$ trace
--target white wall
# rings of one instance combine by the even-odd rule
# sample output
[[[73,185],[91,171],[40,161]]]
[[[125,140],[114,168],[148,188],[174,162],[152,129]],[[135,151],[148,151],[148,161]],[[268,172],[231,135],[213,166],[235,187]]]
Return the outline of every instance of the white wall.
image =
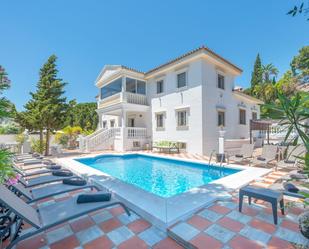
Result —
[[[203,153],[209,156],[212,150],[218,150],[218,142],[219,130],[217,117],[219,109],[225,111],[225,125],[224,130],[226,131],[225,136],[226,139],[232,139],[249,138],[249,123],[252,116],[252,107],[255,105],[246,100],[241,100],[233,95],[234,81],[234,76],[217,68],[213,65],[203,60],[203,68],[202,72],[203,76]],[[246,125],[239,125],[239,106],[246,108]],[[219,72],[225,76],[225,89],[223,90],[217,87],[217,75]],[[255,107],[259,118],[259,108],[256,104]]]
[[[201,135],[202,131],[202,90],[201,83],[201,60],[197,60],[182,68],[180,70],[186,69],[187,71],[188,83],[186,88],[180,91],[177,90],[177,76],[178,70],[169,71],[161,77],[164,81],[164,92],[158,96],[156,93],[156,82],[159,78],[153,78],[149,80],[147,86],[148,95],[151,105],[151,114],[153,141],[166,140],[183,142],[187,143],[187,152],[202,154],[202,139]],[[188,122],[188,130],[177,130],[176,108],[185,107],[189,109]],[[165,111],[165,129],[157,132],[156,125],[155,113]]]

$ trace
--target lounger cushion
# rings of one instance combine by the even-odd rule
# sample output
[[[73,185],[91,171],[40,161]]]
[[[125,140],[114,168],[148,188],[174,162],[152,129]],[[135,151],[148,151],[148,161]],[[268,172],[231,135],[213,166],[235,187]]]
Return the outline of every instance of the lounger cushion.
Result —
[[[73,173],[69,171],[54,171],[53,170],[52,175],[57,176],[69,176],[67,177],[72,176],[73,176]]]
[[[57,170],[61,169],[61,166],[59,165],[49,165],[51,166],[47,166],[46,168],[52,170]]]
[[[285,183],[283,186],[285,190],[289,192],[298,193],[299,190],[294,184],[290,183]]]
[[[266,158],[259,156],[258,155],[257,160],[263,161],[266,161]]]
[[[78,204],[85,203],[97,202],[101,202],[110,201],[111,199],[111,193],[94,193],[92,194],[82,194],[78,196],[77,201]]]
[[[43,164],[48,165],[56,165],[56,163],[48,161],[44,161]]]
[[[71,185],[76,186],[83,186],[87,184],[87,181],[81,178],[77,177],[75,178],[65,179],[63,180],[63,184]]]
[[[240,158],[242,158],[244,156],[240,154],[236,154],[235,157]]]
[[[63,219],[86,212],[89,210],[93,210],[96,208],[104,207],[106,205],[113,205],[114,201],[112,200],[108,202],[100,202],[92,203],[78,204],[76,203],[77,197],[77,196],[70,198],[63,201],[57,202],[53,204],[39,207],[39,211],[41,216],[42,223],[45,225],[51,224]]]
[[[293,160],[289,160],[288,159],[284,160],[285,163],[290,164],[294,164],[296,162]]]

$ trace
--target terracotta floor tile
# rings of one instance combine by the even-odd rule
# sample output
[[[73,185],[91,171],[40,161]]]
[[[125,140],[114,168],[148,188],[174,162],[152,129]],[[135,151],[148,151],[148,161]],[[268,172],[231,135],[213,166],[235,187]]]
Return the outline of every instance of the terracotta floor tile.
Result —
[[[226,207],[218,205],[214,204],[216,205],[214,205],[209,208],[208,209],[216,212],[222,214],[226,214],[232,211],[232,210]]]
[[[303,213],[304,209],[303,209],[296,207],[291,207],[290,209],[289,207],[289,212],[290,212],[296,215],[301,215],[299,214]]]
[[[112,208],[109,210],[112,215],[117,216],[125,212],[123,208],[120,206]]]
[[[239,222],[234,220],[227,217],[224,217],[218,221],[217,222],[217,223],[226,228],[230,230],[235,232],[239,232],[244,226],[245,225]]]
[[[77,238],[73,235],[61,240],[56,242],[50,245],[50,249],[73,249],[80,245],[80,244]]]
[[[139,219],[127,225],[128,228],[135,233],[136,233],[136,234],[141,232],[145,230],[151,226],[150,223],[142,219]]]
[[[272,215],[273,214],[272,209],[272,207],[266,207],[268,208],[264,208],[264,212]],[[280,211],[279,206],[277,210],[278,217],[284,217],[284,215],[282,215],[281,210]]]
[[[182,249],[185,247],[183,247],[176,242],[172,239],[171,238],[167,238],[163,240],[162,240],[158,243],[153,246],[153,249]]]
[[[108,220],[99,224],[100,228],[106,233],[107,233],[121,226],[122,225],[120,221],[119,220],[115,218],[112,218]]]
[[[223,244],[214,238],[205,234],[201,233],[191,240],[190,243],[194,245],[197,249],[207,249],[205,248],[214,249],[221,249],[223,245]]]
[[[255,228],[263,231],[267,233],[271,233],[271,234],[275,232],[277,228],[276,225],[265,222],[259,219],[252,219],[250,223],[249,222],[250,226],[251,226]]]
[[[40,248],[46,245],[46,240],[44,235],[42,234],[20,242],[20,243],[17,244],[16,249],[17,249],[34,248],[32,249]]]
[[[187,219],[187,223],[191,225],[200,230],[204,230],[213,223],[209,221],[208,220],[200,216],[196,215],[195,215],[193,216],[188,220]]]
[[[85,249],[97,249],[101,248],[108,249],[113,248],[113,244],[111,240],[106,236],[102,236],[90,242],[85,244],[83,247]]]
[[[254,241],[248,239],[241,236],[236,236],[229,242],[229,246],[234,249],[262,249],[263,247]]]
[[[243,214],[251,216],[256,216],[258,213],[258,211],[252,208],[247,206],[243,206],[242,211]]]
[[[281,224],[282,227],[287,228],[294,231],[299,232],[299,224],[291,221],[285,220],[283,220]]]
[[[267,249],[294,249],[295,247],[290,244],[290,243],[286,241],[276,237],[272,237],[272,238],[268,244]]]
[[[82,230],[86,229],[93,225],[94,225],[94,223],[92,219],[91,220],[88,216],[86,217],[73,222],[70,224],[72,229],[74,232],[78,232]]]
[[[116,248],[120,249],[147,249],[148,247],[146,243],[138,237],[136,236],[135,236],[131,238],[130,239],[123,242]]]

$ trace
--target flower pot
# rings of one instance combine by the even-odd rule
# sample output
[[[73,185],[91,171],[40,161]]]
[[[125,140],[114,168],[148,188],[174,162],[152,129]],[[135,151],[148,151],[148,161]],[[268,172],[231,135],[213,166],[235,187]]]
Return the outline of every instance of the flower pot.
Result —
[[[309,239],[309,211],[307,211],[303,213],[299,216],[299,226],[300,230],[304,237],[307,237],[305,238]]]

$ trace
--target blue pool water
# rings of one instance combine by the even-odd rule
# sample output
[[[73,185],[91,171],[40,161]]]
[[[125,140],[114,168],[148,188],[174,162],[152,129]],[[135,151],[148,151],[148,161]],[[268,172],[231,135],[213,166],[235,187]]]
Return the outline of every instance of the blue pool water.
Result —
[[[169,159],[148,156],[134,154],[130,155],[125,155],[121,156],[117,155],[103,155],[92,158],[87,158],[77,159],[75,160],[95,169],[99,170],[109,175],[119,179],[129,184],[132,184],[142,189],[162,197],[168,197],[185,192],[191,189],[211,182],[215,180],[235,173],[241,171],[236,169],[214,167],[206,164],[195,163]]]

